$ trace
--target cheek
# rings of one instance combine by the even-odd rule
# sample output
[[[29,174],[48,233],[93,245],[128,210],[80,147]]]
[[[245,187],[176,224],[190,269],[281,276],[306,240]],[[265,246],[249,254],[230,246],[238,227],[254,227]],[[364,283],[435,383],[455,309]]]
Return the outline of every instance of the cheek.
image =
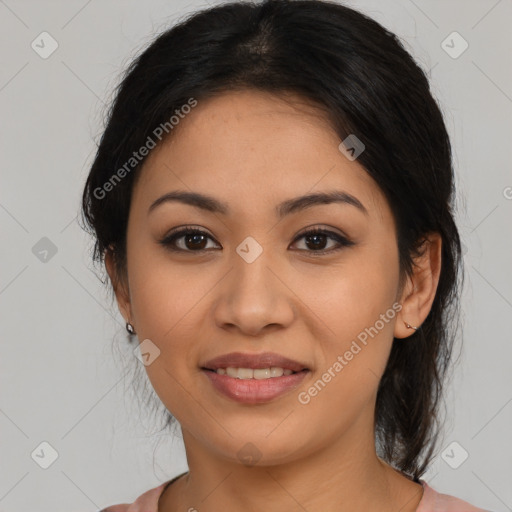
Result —
[[[150,339],[160,351],[155,361],[145,367],[148,377],[155,392],[166,407],[180,422],[187,422],[188,417],[201,418],[201,410],[196,410],[188,392],[190,380],[196,378],[197,365],[200,355],[197,340],[201,338],[201,322],[197,315],[201,310],[200,298],[206,295],[211,286],[199,279],[187,277],[186,273],[177,271],[177,267],[172,265],[152,266],[147,263],[140,271],[133,274],[134,291],[132,297],[132,305],[137,323],[138,340]]]
[[[316,348],[316,360],[320,362],[313,377],[308,384],[301,389],[302,395],[297,397],[310,425],[316,424],[314,418],[325,418],[326,414],[331,417],[331,411],[342,411],[342,414],[332,415],[330,429],[334,431],[343,430],[353,423],[364,409],[368,414],[372,413],[379,383],[385,369],[393,341],[393,329],[395,312],[387,302],[383,300],[382,307],[377,307],[375,303],[353,309],[348,302],[345,310],[332,306],[324,315],[329,323],[329,327],[336,335],[324,336]],[[380,319],[383,313],[385,320]]]
[[[145,368],[156,392],[170,409],[175,399],[183,394],[180,386],[186,379],[190,379],[190,372],[196,370],[199,354],[199,345],[196,341],[205,337],[201,332],[204,321],[198,316],[205,312],[202,300],[206,297],[212,286],[207,273],[201,274],[191,265],[186,268],[161,259],[161,256],[155,257],[141,250],[141,254],[134,254],[131,261],[130,276],[130,286],[133,314],[136,321],[138,338],[141,342],[148,339],[157,346],[160,353],[153,363]]]
[[[300,276],[301,296],[316,318],[322,320],[315,323],[320,328],[316,334],[316,360],[323,362],[318,371],[322,398],[317,400],[317,405],[331,403],[347,408],[352,406],[356,409],[373,397],[385,368],[392,344],[396,312],[394,308],[398,278],[398,255],[392,248],[379,252],[369,249],[341,265],[330,270],[329,275],[309,277],[304,273]]]
[[[160,250],[151,249],[133,254],[131,262],[130,275],[130,286],[134,316],[137,320],[138,330],[145,337],[165,341],[177,331],[181,331],[188,322],[187,316],[202,297],[206,295],[209,289],[208,279],[202,279],[200,270],[192,264],[188,265],[179,265],[162,255]]]
[[[399,270],[397,251],[390,247],[381,246],[377,249],[368,245],[362,249],[348,253],[346,257],[329,267],[313,270],[306,267],[296,268],[290,276],[293,280],[290,286],[317,317],[318,324],[324,323],[325,331],[342,342],[353,338],[366,328],[373,326],[376,321],[391,308],[395,301],[397,291]],[[382,327],[379,322],[380,329],[388,335],[392,329],[391,321]]]

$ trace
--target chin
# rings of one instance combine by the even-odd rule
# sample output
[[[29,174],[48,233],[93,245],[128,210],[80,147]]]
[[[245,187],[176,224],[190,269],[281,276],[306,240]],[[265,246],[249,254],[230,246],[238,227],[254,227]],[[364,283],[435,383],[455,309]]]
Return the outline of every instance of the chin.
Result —
[[[308,451],[304,445],[304,436],[298,432],[296,437],[288,434],[281,435],[268,429],[262,429],[261,436],[255,430],[240,430],[248,433],[245,436],[239,435],[233,437],[225,436],[221,439],[210,439],[209,443],[210,447],[218,456],[231,461],[248,467],[257,466],[274,466],[289,463],[301,458]]]

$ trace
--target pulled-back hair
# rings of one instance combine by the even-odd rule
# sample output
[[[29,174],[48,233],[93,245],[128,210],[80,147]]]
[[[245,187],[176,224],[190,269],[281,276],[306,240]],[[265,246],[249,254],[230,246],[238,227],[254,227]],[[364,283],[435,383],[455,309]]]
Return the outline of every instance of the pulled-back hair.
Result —
[[[98,192],[147,140],[150,135],[193,97],[197,102],[228,91],[254,89],[278,94],[294,93],[320,108],[341,140],[354,133],[366,146],[357,161],[381,188],[389,204],[396,224],[401,284],[410,276],[426,235],[434,231],[442,237],[442,263],[439,282],[431,309],[421,328],[405,340],[394,339],[389,359],[378,389],[375,414],[376,445],[380,456],[399,470],[416,478],[424,473],[434,454],[439,431],[439,406],[443,397],[441,393],[458,325],[459,298],[462,273],[460,240],[453,214],[454,177],[450,142],[439,106],[431,94],[427,77],[395,35],[367,16],[341,4],[318,0],[267,0],[260,3],[233,2],[196,12],[161,34],[132,62],[120,83],[83,192],[82,213],[89,230],[95,237],[93,260],[102,264],[106,251],[112,251],[118,275],[126,275],[126,230],[133,186],[143,164],[144,158],[104,195]]]

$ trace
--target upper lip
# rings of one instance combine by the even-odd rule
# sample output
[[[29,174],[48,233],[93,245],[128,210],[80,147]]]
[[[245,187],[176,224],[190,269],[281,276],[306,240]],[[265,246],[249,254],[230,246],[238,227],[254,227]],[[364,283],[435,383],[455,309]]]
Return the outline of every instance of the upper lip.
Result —
[[[291,370],[295,372],[301,371],[308,368],[303,364],[297,361],[288,358],[276,353],[268,352],[254,354],[237,352],[233,352],[216,357],[208,361],[202,365],[203,369],[216,370],[220,368],[234,367],[239,368],[260,369],[274,367],[278,367]]]

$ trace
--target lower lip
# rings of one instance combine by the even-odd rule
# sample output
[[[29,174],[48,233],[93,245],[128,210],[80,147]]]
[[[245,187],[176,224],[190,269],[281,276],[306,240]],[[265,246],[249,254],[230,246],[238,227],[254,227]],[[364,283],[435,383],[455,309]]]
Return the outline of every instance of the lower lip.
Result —
[[[268,402],[297,387],[309,372],[307,369],[287,376],[275,377],[264,379],[241,379],[219,374],[213,371],[202,369],[204,373],[217,391],[235,401],[248,404],[255,404]]]

